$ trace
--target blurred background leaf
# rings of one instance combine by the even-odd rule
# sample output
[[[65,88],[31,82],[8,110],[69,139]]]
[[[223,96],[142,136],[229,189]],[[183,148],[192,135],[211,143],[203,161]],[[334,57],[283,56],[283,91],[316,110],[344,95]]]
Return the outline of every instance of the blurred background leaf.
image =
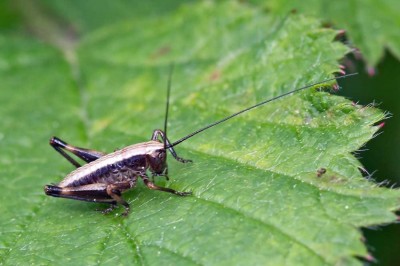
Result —
[[[350,42],[351,46],[358,48],[367,61],[369,66],[376,66],[382,58],[384,54],[384,50],[387,49],[400,60],[400,36],[397,31],[400,27],[400,2],[395,0],[389,0],[375,1],[371,0],[331,1],[307,0],[309,1],[275,1],[277,0],[264,1],[250,0],[253,2],[258,3],[266,7],[270,12],[284,15],[292,11],[310,15],[317,17],[329,25],[333,25],[337,28],[346,30],[346,34]]]

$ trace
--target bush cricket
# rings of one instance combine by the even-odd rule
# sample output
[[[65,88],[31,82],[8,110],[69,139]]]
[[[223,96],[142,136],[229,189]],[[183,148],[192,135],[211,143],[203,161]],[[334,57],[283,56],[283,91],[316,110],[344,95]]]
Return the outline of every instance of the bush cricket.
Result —
[[[234,117],[270,102],[302,90],[316,86],[331,81],[355,75],[358,73],[349,74],[334,78],[328,79],[299,88],[293,90],[251,106],[197,130],[172,143],[167,139],[167,126],[172,70],[171,66],[168,81],[166,107],[164,125],[164,130],[154,130],[150,141],[131,145],[108,154],[94,150],[76,147],[68,144],[57,137],[50,138],[50,145],[58,152],[77,168],[69,174],[57,185],[46,185],[44,188],[46,195],[85,201],[111,204],[109,207],[101,212],[105,213],[109,213],[119,204],[124,206],[125,210],[122,215],[128,215],[130,208],[129,203],[122,198],[122,193],[135,187],[138,177],[142,179],[145,185],[150,189],[164,191],[180,196],[192,195],[189,191],[183,192],[168,188],[158,186],[150,180],[147,172],[149,172],[154,176],[163,176],[168,180],[168,169],[166,159],[168,150],[175,159],[182,163],[187,163],[192,161],[179,157],[174,149],[175,146],[200,133],[228,120]],[[67,152],[72,153],[87,163],[82,165],[70,156]]]

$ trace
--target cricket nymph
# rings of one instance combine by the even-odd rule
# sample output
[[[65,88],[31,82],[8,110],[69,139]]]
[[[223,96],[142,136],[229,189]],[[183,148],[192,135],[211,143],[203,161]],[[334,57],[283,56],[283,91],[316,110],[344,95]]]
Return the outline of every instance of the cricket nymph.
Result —
[[[46,185],[44,189],[46,194],[52,196],[92,202],[108,203],[112,206],[104,211],[106,213],[114,209],[117,203],[124,205],[126,210],[124,214],[128,214],[129,210],[129,204],[122,198],[121,193],[132,188],[136,185],[139,176],[148,188],[158,190],[169,192],[178,195],[183,196],[191,194],[190,192],[180,192],[169,188],[159,187],[149,180],[146,171],[148,170],[154,176],[165,176],[168,180],[168,175],[166,160],[166,150],[164,147],[168,141],[161,142],[157,137],[165,138],[164,132],[160,130],[155,130],[151,141],[131,145],[106,155],[97,151],[75,147],[55,137],[50,140],[51,145],[78,168],[69,174],[57,185]],[[81,166],[72,158],[65,151],[71,152],[88,163]],[[181,162],[189,162],[189,160],[185,160],[178,157],[173,149],[169,148],[174,157]]]
[[[154,174],[161,174],[165,168],[165,162],[161,160],[165,158],[165,150],[163,150],[163,144],[156,141],[148,141],[150,142],[141,143],[129,146],[111,153],[85,165],[73,171],[68,175],[59,184],[60,187],[72,186],[73,187],[86,185],[96,183],[100,183],[109,184],[117,182],[126,182],[134,179],[134,176],[140,174],[148,169]]]

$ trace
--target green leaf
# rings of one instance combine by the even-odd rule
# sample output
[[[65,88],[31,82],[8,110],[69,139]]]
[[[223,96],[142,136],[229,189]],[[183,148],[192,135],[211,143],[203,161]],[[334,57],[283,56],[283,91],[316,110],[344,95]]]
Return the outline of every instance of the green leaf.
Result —
[[[389,0],[375,1],[371,0],[331,1],[316,1],[312,0],[306,1],[261,1],[255,0],[254,2],[262,4],[273,13],[286,14],[292,10],[296,10],[304,14],[312,15],[327,23],[332,24],[335,28],[344,29],[348,38],[353,46],[360,49],[361,52],[370,66],[376,66],[383,56],[384,50],[387,48],[400,60],[400,38],[398,32],[400,25],[400,2],[395,0]]]
[[[158,1],[141,1],[119,0],[112,1],[102,0],[85,0],[87,1],[71,0],[67,1],[61,0],[42,0],[50,9],[60,14],[69,21],[82,32],[90,32],[102,27],[106,27],[117,22],[126,21],[134,21],[137,19],[162,16],[174,11],[178,6],[182,5],[182,1],[178,0]],[[186,0],[185,3],[195,2],[192,0]]]
[[[163,127],[166,86],[170,63],[175,63],[168,136],[173,141],[205,125],[251,105],[301,86],[328,78],[338,70],[338,61],[349,49],[333,40],[337,32],[322,28],[317,21],[296,14],[279,21],[245,4],[204,2],[185,6],[168,15],[150,18],[138,18],[108,25],[83,35],[76,49],[61,52],[45,44],[26,37],[5,35],[0,37],[2,55],[0,63],[1,83],[0,113],[2,120],[0,131],[1,171],[0,263],[7,265],[22,264],[103,264],[166,264],[171,265],[212,264],[281,265],[362,264],[354,256],[369,256],[358,227],[392,222],[396,218],[392,211],[399,208],[399,191],[380,187],[360,175],[360,164],[351,152],[357,150],[375,134],[379,127],[372,125],[385,117],[381,111],[368,106],[360,106],[315,88],[290,96],[254,110],[199,135],[177,146],[176,150],[180,156],[194,160],[193,164],[181,164],[169,158],[170,183],[157,178],[157,184],[183,191],[192,190],[194,195],[185,198],[147,189],[140,181],[136,188],[123,195],[131,205],[131,212],[128,218],[112,215],[105,216],[94,211],[98,206],[84,202],[46,197],[42,190],[44,185],[59,181],[74,168],[48,146],[48,137],[56,135],[75,145],[109,152],[130,144],[149,140],[153,129]],[[325,167],[328,171],[318,178],[317,170]]]

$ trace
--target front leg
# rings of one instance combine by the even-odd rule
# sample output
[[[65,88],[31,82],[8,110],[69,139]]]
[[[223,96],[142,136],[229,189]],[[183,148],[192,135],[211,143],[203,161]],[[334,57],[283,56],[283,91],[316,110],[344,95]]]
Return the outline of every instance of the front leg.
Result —
[[[158,130],[158,129],[153,131],[152,140],[158,140],[158,137],[161,137],[162,141],[168,146],[170,145],[170,143],[168,139],[162,130]],[[168,149],[174,158],[178,161],[182,163],[188,163],[192,162],[192,160],[180,158],[172,147],[168,148]]]

